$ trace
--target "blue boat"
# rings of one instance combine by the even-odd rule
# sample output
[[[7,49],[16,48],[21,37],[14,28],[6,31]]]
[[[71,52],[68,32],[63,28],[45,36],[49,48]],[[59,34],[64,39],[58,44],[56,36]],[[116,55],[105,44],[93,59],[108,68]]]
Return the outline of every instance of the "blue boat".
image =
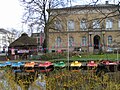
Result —
[[[18,62],[18,65],[23,66],[24,66],[25,63],[23,62]]]
[[[6,64],[4,63],[0,63],[0,68],[2,68],[6,67]]]
[[[13,62],[7,61],[5,62],[6,66],[11,66],[13,64],[11,63]]]
[[[25,63],[19,62],[15,62],[11,64],[12,71],[15,73],[23,72],[22,71],[23,69],[22,68],[24,64]]]

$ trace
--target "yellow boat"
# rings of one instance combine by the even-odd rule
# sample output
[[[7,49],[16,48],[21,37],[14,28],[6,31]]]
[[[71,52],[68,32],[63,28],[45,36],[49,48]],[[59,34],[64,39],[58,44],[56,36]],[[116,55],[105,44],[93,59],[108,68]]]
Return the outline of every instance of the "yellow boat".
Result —
[[[70,66],[70,70],[79,70],[82,65],[82,63],[78,61],[75,61],[71,63]]]

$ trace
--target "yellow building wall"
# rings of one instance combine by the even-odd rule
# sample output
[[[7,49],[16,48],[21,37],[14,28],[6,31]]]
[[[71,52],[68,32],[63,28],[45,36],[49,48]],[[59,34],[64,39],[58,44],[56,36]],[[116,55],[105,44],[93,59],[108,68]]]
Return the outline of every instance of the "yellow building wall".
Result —
[[[61,20],[63,27],[64,28],[60,31],[49,30],[49,45],[48,45],[51,50],[54,49],[67,49],[68,45],[67,42],[68,44],[68,34],[69,32],[69,36],[72,36],[74,39],[75,44],[74,45],[72,49],[72,51],[74,47],[80,47],[82,42],[82,37],[85,36],[87,37],[87,44],[89,45],[85,46],[81,46],[86,50],[87,50],[88,53],[89,51],[90,37],[89,33],[92,32],[91,39],[92,44],[92,48],[94,48],[94,38],[96,35],[100,36],[100,44],[103,44],[103,40],[104,40],[105,49],[107,49],[108,45],[108,36],[111,35],[113,40],[116,38],[116,34],[120,33],[118,26],[118,17],[111,17],[111,18],[113,21],[113,26],[112,30],[106,30],[106,23],[105,23],[107,18],[102,18],[106,16],[100,12],[96,12],[96,10],[94,10],[82,11],[85,13],[77,13],[77,9],[76,12],[71,14],[65,15],[67,14],[59,16],[60,21]],[[87,24],[88,22],[88,31],[81,31],[80,28],[80,20],[83,20],[81,19],[86,19],[88,20]],[[72,31],[68,32],[67,28],[67,21],[69,20],[73,20],[75,24],[74,31]],[[93,20],[95,19],[97,19],[101,20],[100,24],[100,28],[97,30],[92,29]],[[61,46],[56,48],[55,43],[57,37],[61,37],[62,43],[61,41]],[[109,12],[110,11],[106,9],[102,10],[101,8],[101,11],[105,13],[107,15]],[[103,35],[102,31],[106,32],[104,34],[104,39],[103,39]],[[93,49],[92,52],[94,52]],[[72,10],[71,12],[73,12]]]

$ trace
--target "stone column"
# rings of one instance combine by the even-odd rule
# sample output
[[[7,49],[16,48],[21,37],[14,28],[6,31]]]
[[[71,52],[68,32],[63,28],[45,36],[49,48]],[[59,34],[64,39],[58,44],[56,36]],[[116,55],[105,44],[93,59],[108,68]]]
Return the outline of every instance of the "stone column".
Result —
[[[89,32],[89,52],[93,53],[92,40],[92,32]]]

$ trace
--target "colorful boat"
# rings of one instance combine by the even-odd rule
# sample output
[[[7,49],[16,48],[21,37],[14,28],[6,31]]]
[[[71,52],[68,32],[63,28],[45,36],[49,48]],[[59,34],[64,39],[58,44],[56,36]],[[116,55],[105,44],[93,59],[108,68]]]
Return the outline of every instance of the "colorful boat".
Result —
[[[52,62],[46,61],[47,62],[39,63],[38,68],[38,72],[45,73],[49,72],[54,70],[54,66]]]
[[[97,75],[100,76],[104,74],[104,73],[117,71],[118,69],[118,64],[119,63],[108,60],[102,60],[98,65],[96,72]]]
[[[13,62],[7,61],[5,62],[6,66],[11,66],[13,64],[11,63]]]
[[[0,69],[1,69],[7,66],[6,65],[5,63],[4,63],[0,63]]]
[[[70,70],[79,70],[81,68],[82,64],[82,63],[78,61],[75,61],[71,63],[70,66]]]
[[[117,62],[109,61],[111,60],[103,60],[99,63],[106,65],[117,65]]]
[[[99,65],[97,63],[93,61],[89,61],[87,64],[87,69],[91,70],[92,69],[97,69],[95,68]]]
[[[54,63],[54,67],[57,69],[61,69],[66,67],[66,65],[63,61],[59,61],[61,62]]]
[[[34,66],[37,64],[34,62],[28,62],[24,64],[24,71],[30,73],[36,72],[35,71]]]
[[[112,72],[117,70],[118,63],[113,61],[107,60],[102,60],[100,63],[100,65],[105,67],[107,71],[112,71]]]
[[[22,72],[23,70],[24,63],[22,62],[15,62],[11,64],[12,71],[15,73]]]

